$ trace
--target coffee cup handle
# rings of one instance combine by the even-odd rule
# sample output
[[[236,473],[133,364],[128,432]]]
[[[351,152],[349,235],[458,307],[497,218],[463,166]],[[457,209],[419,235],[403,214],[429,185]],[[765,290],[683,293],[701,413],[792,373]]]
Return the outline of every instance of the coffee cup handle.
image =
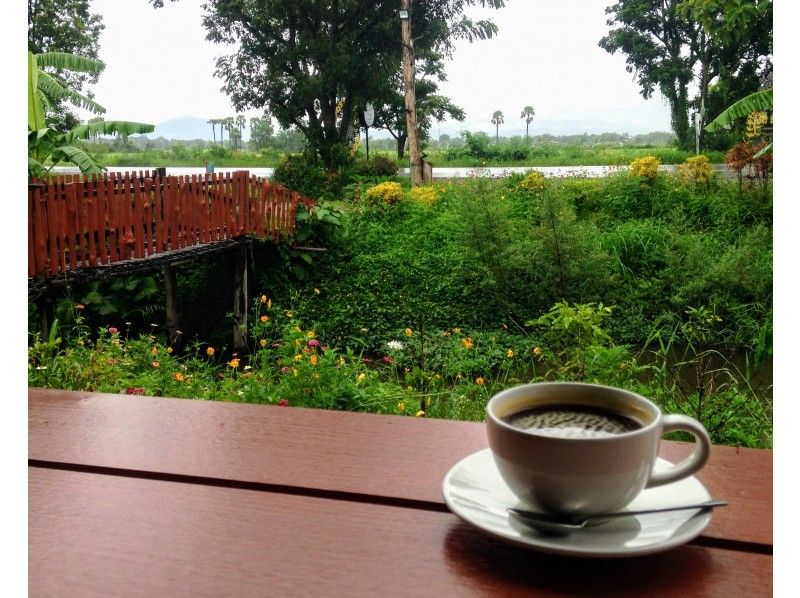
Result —
[[[681,462],[663,471],[652,472],[646,486],[648,488],[656,487],[676,481],[694,473],[704,466],[710,454],[711,444],[709,436],[702,424],[695,419],[687,416],[670,414],[663,416],[663,425],[662,434],[677,430],[689,432],[695,437],[695,446],[693,452]]]

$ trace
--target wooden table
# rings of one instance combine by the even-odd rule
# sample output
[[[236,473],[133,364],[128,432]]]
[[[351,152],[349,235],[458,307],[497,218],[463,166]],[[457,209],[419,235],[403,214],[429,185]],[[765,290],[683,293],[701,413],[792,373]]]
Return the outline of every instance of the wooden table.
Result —
[[[518,549],[483,534],[448,512],[441,495],[441,479],[458,460],[487,446],[484,424],[416,418],[150,397],[29,389],[29,595],[34,596],[472,596],[562,596],[570,594],[624,596],[770,596],[772,592],[772,451],[714,446],[709,464],[697,475],[713,496],[729,500],[729,506],[716,510],[709,528],[693,542],[665,552],[626,559],[576,559]],[[686,443],[664,442],[660,455],[674,461],[689,452]]]

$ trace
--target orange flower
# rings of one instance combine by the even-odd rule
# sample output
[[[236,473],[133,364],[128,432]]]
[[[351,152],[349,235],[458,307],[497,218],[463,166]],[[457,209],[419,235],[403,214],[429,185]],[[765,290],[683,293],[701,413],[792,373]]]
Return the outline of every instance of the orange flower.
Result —
[[[215,353],[215,349],[213,347],[209,346],[206,350],[206,353],[208,357],[213,357]]]
[[[409,337],[413,336],[413,330],[410,328],[405,328],[405,335]]]
[[[263,323],[265,323],[269,321],[269,317],[267,315],[263,315],[260,317],[260,321]]]
[[[462,339],[462,345],[468,350],[473,348],[474,344],[473,340],[469,337],[466,337]]]
[[[178,372],[174,374],[174,379],[179,382],[183,382],[185,381],[185,377],[183,373]]]
[[[313,354],[310,359],[310,363],[315,366],[318,362],[318,358],[316,354]]]
[[[237,358],[233,358],[226,364],[230,367],[233,368],[237,368],[239,364],[239,359]]]
[[[483,377],[478,377],[475,379],[475,383],[478,385],[484,385],[485,382]]]
[[[262,304],[266,304],[268,302],[268,298],[266,295],[262,295],[260,299]]]

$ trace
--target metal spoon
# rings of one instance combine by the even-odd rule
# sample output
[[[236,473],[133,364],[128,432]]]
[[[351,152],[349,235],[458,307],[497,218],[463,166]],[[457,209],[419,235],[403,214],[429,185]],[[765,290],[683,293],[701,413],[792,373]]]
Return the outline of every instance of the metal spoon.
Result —
[[[507,511],[520,520],[534,527],[567,531],[580,529],[590,525],[597,525],[603,523],[610,518],[622,517],[682,510],[703,509],[728,505],[727,501],[721,500],[710,500],[702,503],[649,509],[625,511],[611,513],[597,514],[589,516],[579,516],[575,518],[508,507]]]

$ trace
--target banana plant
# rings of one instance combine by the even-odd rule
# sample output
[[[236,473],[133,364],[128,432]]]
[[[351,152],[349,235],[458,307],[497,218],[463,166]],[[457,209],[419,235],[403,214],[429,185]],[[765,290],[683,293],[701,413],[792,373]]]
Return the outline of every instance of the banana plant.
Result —
[[[712,132],[732,124],[736,119],[744,117],[753,112],[773,111],[773,89],[767,89],[756,92],[745,97],[730,106],[721,113],[705,127],[705,131]],[[769,143],[753,157],[758,158],[772,150],[773,143]]]
[[[52,53],[34,54],[28,51],[28,175],[38,177],[46,176],[56,163],[65,162],[73,164],[83,173],[95,173],[103,170],[97,159],[76,144],[77,140],[88,139],[93,135],[126,135],[148,133],[154,130],[154,125],[127,121],[98,121],[78,126],[65,133],[53,129],[46,120],[46,110],[51,109],[57,101],[64,99],[95,114],[105,114],[105,108],[90,98],[70,89],[56,77],[41,69],[45,67],[91,73],[99,73],[105,65],[101,61],[65,53]]]

